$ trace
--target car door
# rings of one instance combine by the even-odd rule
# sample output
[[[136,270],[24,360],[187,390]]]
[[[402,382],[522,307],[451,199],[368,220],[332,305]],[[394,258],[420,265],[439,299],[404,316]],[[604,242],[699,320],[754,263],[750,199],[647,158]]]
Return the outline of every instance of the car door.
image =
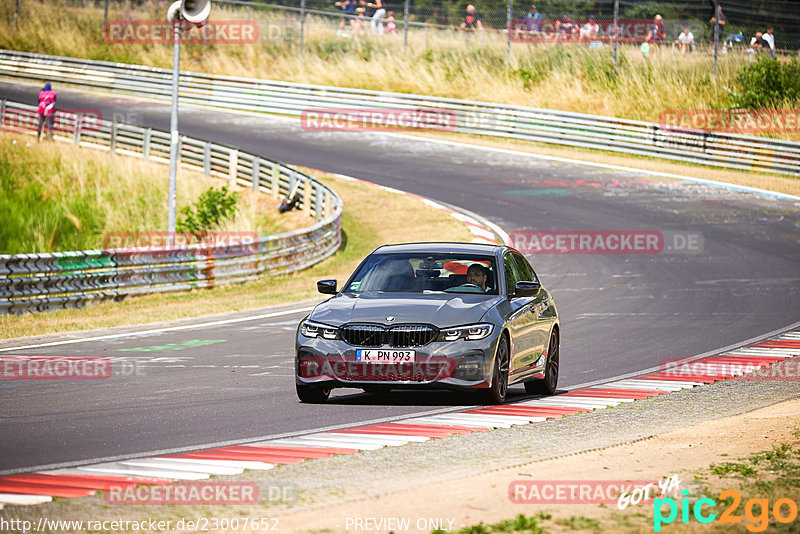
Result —
[[[532,345],[535,334],[533,330],[534,324],[531,318],[531,306],[534,298],[518,296],[514,293],[516,282],[522,280],[518,265],[511,253],[507,252],[504,256],[504,271],[511,312],[507,318],[507,322],[511,336],[511,359],[509,363],[509,382],[513,382],[531,366],[537,356],[532,353],[536,349]]]
[[[531,369],[547,346],[549,339],[549,335],[555,321],[554,307],[552,303],[552,298],[543,287],[532,300],[530,307],[530,312],[526,316],[530,322],[527,339],[531,347],[532,358],[524,363],[528,366],[520,369],[522,376]],[[514,252],[512,255],[518,267],[522,279],[535,282],[540,282],[531,265],[521,254]]]

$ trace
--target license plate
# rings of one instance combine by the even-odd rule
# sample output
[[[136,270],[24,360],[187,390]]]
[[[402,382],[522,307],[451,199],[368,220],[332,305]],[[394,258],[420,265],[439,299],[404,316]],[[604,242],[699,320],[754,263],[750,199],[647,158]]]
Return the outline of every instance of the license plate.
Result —
[[[393,350],[371,349],[357,349],[356,354],[356,361],[374,363],[394,363],[415,362],[415,351],[409,350]]]

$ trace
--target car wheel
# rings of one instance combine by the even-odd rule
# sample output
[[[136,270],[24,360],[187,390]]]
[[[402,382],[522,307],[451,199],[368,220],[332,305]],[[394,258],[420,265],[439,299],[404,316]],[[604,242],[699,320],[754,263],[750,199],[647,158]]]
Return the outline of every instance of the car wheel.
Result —
[[[510,352],[508,340],[505,336],[501,336],[498,345],[497,353],[495,359],[494,368],[491,387],[485,392],[486,403],[501,404],[505,401],[508,385],[509,361],[509,352]]]
[[[296,384],[296,389],[297,395],[301,402],[306,403],[325,403],[328,399],[332,389],[330,386],[316,386]]]
[[[559,371],[559,341],[557,333],[554,330],[551,335],[548,350],[548,354],[544,373],[546,378],[539,380],[524,383],[527,394],[550,395],[555,393],[557,386]]]

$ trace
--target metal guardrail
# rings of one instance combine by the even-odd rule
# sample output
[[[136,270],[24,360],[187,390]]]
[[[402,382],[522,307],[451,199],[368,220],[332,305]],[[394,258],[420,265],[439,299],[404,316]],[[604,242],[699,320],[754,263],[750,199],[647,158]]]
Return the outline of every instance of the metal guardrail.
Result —
[[[180,151],[180,165],[277,198],[285,196],[298,184],[298,207],[316,222],[310,227],[280,234],[259,236],[248,246],[233,246],[229,243],[204,248],[196,244],[183,248],[159,249],[112,249],[33,254],[0,255],[0,314],[32,312],[81,307],[87,302],[111,299],[120,300],[129,295],[175,291],[248,281],[263,275],[278,275],[306,268],[334,254],[341,244],[342,201],[333,190],[312,178],[280,163],[240,151],[236,148],[182,136]],[[169,163],[170,135],[166,132],[57,112],[54,137],[78,145],[163,163]],[[0,104],[0,124],[7,130],[21,124],[35,125],[36,107],[3,100]]]
[[[455,132],[519,139],[669,159],[719,167],[775,173],[800,174],[800,143],[753,136],[713,132],[682,132],[666,129],[655,123],[510,105],[427,96],[324,86],[187,72],[182,72],[180,83],[181,102],[234,109],[298,116],[309,108],[368,108],[439,109],[455,115]],[[126,64],[95,61],[0,50],[0,75],[29,81],[55,81],[80,87],[165,99],[170,97],[171,70]]]

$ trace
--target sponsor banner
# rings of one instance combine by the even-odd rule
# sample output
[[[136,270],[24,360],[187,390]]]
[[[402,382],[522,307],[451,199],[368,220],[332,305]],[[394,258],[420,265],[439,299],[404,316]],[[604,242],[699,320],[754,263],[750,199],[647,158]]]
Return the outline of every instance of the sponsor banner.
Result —
[[[580,29],[588,22],[584,20],[576,20],[572,23],[576,29],[572,32],[566,30],[562,20],[542,20],[538,25],[529,20],[515,19],[511,23],[510,32],[512,41],[519,42],[577,42],[581,40]],[[616,26],[613,19],[596,20],[597,26],[597,31],[593,36],[585,37],[584,41],[590,41],[632,43],[639,43],[644,42],[651,27],[654,23],[652,19],[619,19]]]
[[[5,356],[0,359],[0,380],[106,380],[112,375],[112,367],[110,359],[105,357],[51,357],[29,356]]]
[[[508,489],[509,499],[516,504],[617,504],[621,496],[629,495],[641,488],[646,488],[641,494],[640,502],[652,502],[653,498],[659,496],[658,485],[653,481],[590,480],[517,480],[511,482]]]
[[[181,44],[254,44],[258,42],[259,30],[257,22],[242,20],[210,20],[203,27],[193,26],[184,29],[181,36]],[[172,24],[163,20],[118,20],[106,22],[103,32],[104,39],[107,43],[122,44],[172,44],[174,40],[174,28]]]
[[[676,231],[664,232],[648,230],[522,230],[510,233],[512,246],[524,254],[658,254],[662,253],[679,254],[689,254],[703,252],[703,236],[696,232],[680,232]]]
[[[179,483],[157,486],[113,486],[103,493],[106,504],[123,505],[240,505],[257,503],[259,498],[259,486],[254,482],[233,481],[229,482],[217,481],[203,482]]]
[[[78,123],[76,119],[80,118],[80,132],[87,132],[98,131],[102,129],[102,112],[95,108],[56,108],[52,117],[52,129],[54,133],[74,133]],[[36,110],[7,110],[2,119],[2,129],[6,131],[19,132],[36,132],[39,124],[39,116]],[[47,123],[43,122],[42,127],[43,132],[47,130]]]
[[[449,110],[432,108],[384,108],[380,109],[372,108],[311,108],[302,110],[300,120],[303,131],[410,131],[423,130],[452,131],[456,126],[456,116],[454,112]]]
[[[749,109],[729,110],[697,109],[671,109],[662,111],[659,116],[659,125],[666,131],[693,133],[712,132],[718,132],[748,134],[773,133],[800,133],[800,110],[753,110]]]
[[[177,251],[196,252],[220,254],[246,254],[256,252],[258,247],[257,242],[258,236],[257,232],[235,231],[210,231],[201,235],[197,235],[185,232],[150,231],[146,232],[110,232],[105,234],[103,240],[103,248],[112,249],[117,253],[172,253]]]

